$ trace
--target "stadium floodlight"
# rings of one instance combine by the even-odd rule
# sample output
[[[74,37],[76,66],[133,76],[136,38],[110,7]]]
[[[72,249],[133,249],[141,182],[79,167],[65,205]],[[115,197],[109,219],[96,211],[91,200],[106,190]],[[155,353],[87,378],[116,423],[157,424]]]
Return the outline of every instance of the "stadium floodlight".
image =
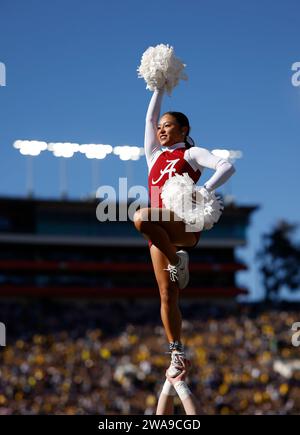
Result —
[[[112,154],[118,155],[121,160],[139,160],[140,157],[144,155],[144,149],[140,147],[127,145],[114,147],[108,144],[82,144],[67,142],[50,142],[48,143],[40,141],[26,140],[16,140],[13,144],[14,148],[19,149],[20,153],[24,155],[30,155],[35,156],[39,155],[41,151],[49,150],[56,157],[71,158],[78,152],[85,155],[89,159],[98,159],[96,160],[104,159],[108,154]]]
[[[55,157],[72,158],[75,152],[79,151],[79,144],[75,143],[63,142],[65,143],[55,143],[49,142],[51,143],[48,143],[47,149],[52,152]]]
[[[81,144],[69,142],[50,142],[27,140],[16,140],[13,144],[14,148],[19,150],[22,155],[30,156],[30,162],[28,162],[27,177],[28,195],[33,196],[33,162],[32,157],[37,156],[42,152],[46,150],[50,152],[56,157],[60,157],[60,185],[61,197],[67,197],[67,168],[64,160],[73,157],[75,153],[83,154],[87,159],[96,161],[92,169],[93,187],[95,187],[98,176],[99,169],[96,163],[97,161],[105,159],[109,154],[114,154],[124,161],[137,160],[144,155],[144,149],[136,146],[114,146],[107,144]]]
[[[113,154],[119,157],[120,160],[126,162],[126,171],[129,179],[133,172],[131,166],[130,161],[136,161],[146,154],[143,147],[124,145],[113,146],[108,144],[81,144],[69,142],[49,142],[30,140],[16,140],[13,144],[14,148],[19,150],[20,154],[32,157],[37,156],[43,151],[48,150],[56,157],[61,157],[61,160],[68,159],[74,156],[75,153],[83,154],[87,159],[96,161],[105,159],[109,154]],[[242,157],[242,152],[238,150],[214,149],[211,153],[232,162]],[[67,169],[65,163],[60,163],[61,194],[64,198],[67,194]],[[28,166],[28,191],[33,192],[33,162],[31,161]],[[95,162],[95,166],[92,168],[93,176],[93,188],[98,178],[98,167]]]
[[[132,147],[131,148],[131,153],[132,157],[138,156],[139,158],[140,152],[139,147],[134,146]]]
[[[141,155],[133,155],[131,159],[132,160],[137,161],[135,160],[139,160],[140,156]]]
[[[216,150],[212,150],[212,154],[213,154],[216,156],[221,157],[232,162],[232,163],[236,161],[235,160],[242,158],[243,154],[242,155],[242,151],[236,150],[218,149],[214,149]]]
[[[140,147],[134,146],[122,145],[124,146],[116,146],[113,151],[116,156],[117,154],[122,161],[135,160],[139,160],[140,156],[144,155],[144,149]]]
[[[114,148],[110,145],[106,144],[84,144],[79,147],[79,152],[83,154],[85,154],[88,159],[105,159],[108,154],[112,153],[113,149]]]
[[[33,156],[37,156],[43,151],[47,149],[47,143],[45,142],[33,140],[29,140],[23,141],[18,140],[13,143],[13,147],[19,150],[19,152],[23,155]]]
[[[23,141],[21,140],[16,140],[15,142],[14,140],[13,147],[17,149],[21,149]]]

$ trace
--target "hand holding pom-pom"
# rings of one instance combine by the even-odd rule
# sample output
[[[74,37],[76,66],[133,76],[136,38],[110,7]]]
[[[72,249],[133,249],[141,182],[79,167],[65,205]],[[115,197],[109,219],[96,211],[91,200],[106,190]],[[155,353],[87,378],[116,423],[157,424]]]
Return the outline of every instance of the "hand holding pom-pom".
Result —
[[[209,198],[210,194],[210,193],[206,188],[202,186],[203,187],[201,187],[197,189],[200,194],[201,194],[203,198],[207,200]]]
[[[207,230],[211,229],[213,226],[219,219],[224,208],[223,204],[219,197],[216,197],[214,191],[210,192],[203,187],[197,187],[187,173],[183,173],[182,175],[176,174],[165,182],[162,191],[161,197],[166,208],[171,210],[188,225],[196,226],[198,231]]]
[[[155,47],[150,47],[143,53],[140,66],[137,68],[139,78],[144,78],[147,84],[146,88],[152,91],[159,89],[165,88],[168,94],[170,95],[172,91],[177,85],[180,79],[187,80],[187,76],[183,72],[186,65],[179,59],[175,55],[173,47],[168,45],[160,44]]]

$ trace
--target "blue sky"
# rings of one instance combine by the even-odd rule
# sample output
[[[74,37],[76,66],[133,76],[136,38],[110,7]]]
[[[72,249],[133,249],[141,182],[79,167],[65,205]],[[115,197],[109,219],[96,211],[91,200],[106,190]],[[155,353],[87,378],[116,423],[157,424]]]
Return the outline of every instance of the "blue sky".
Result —
[[[263,0],[257,1],[225,0],[152,1],[56,0],[49,1],[33,0],[0,0],[0,61],[6,65],[6,87],[0,87],[0,120],[1,172],[0,195],[26,196],[26,159],[11,146],[15,139],[35,139],[50,142],[105,143],[113,145],[143,145],[145,111],[151,95],[146,89],[143,80],[137,78],[136,69],[143,53],[149,46],[164,43],[174,46],[176,53],[187,65],[188,81],[180,83],[171,97],[165,97],[163,110],[178,110],[188,114],[192,127],[191,134],[198,145],[210,148],[240,149],[244,158],[235,163],[237,171],[224,190],[233,194],[238,204],[260,205],[260,210],[253,214],[248,233],[248,249],[239,249],[238,254],[249,264],[250,272],[240,274],[238,282],[247,286],[257,298],[262,292],[254,256],[262,234],[282,218],[298,223],[300,214],[299,195],[300,119],[300,88],[291,84],[291,65],[300,60],[299,28],[300,4],[298,0],[279,1]],[[121,162],[115,155],[99,162],[99,184],[117,185],[118,178],[130,174],[130,184],[147,184],[147,171],[145,159],[130,164]],[[59,197],[59,160],[46,151],[34,160],[35,193],[36,197]],[[81,155],[67,161],[69,198],[83,198],[92,191],[91,163]],[[202,182],[211,175],[208,169]]]

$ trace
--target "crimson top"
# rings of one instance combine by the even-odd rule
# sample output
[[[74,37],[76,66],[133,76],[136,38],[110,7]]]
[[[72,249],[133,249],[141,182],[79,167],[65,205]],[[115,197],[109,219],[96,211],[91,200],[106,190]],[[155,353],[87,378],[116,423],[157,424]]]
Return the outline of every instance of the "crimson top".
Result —
[[[149,195],[150,199],[151,207],[156,207],[163,208],[164,206],[161,197],[162,188],[166,181],[177,173],[177,174],[181,175],[186,172],[187,172],[196,185],[201,175],[200,169],[194,170],[191,166],[184,158],[186,148],[180,148],[170,151],[165,151],[160,154],[159,155],[153,164],[149,173],[148,178]]]

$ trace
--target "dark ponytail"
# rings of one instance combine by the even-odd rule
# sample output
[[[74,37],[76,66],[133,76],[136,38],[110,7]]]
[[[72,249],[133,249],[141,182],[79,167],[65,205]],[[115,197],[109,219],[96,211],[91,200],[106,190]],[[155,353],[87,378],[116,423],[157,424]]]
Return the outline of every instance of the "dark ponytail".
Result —
[[[193,139],[188,135],[185,138],[185,143],[187,148],[190,148],[195,146],[195,143]]]
[[[189,121],[186,115],[180,112],[170,111],[171,112],[166,112],[164,115],[168,114],[169,115],[173,116],[176,120],[180,127],[188,127],[188,130],[186,135],[184,139],[185,144],[187,149],[192,147],[196,145],[195,144],[193,140],[189,135],[190,130],[190,126]]]

